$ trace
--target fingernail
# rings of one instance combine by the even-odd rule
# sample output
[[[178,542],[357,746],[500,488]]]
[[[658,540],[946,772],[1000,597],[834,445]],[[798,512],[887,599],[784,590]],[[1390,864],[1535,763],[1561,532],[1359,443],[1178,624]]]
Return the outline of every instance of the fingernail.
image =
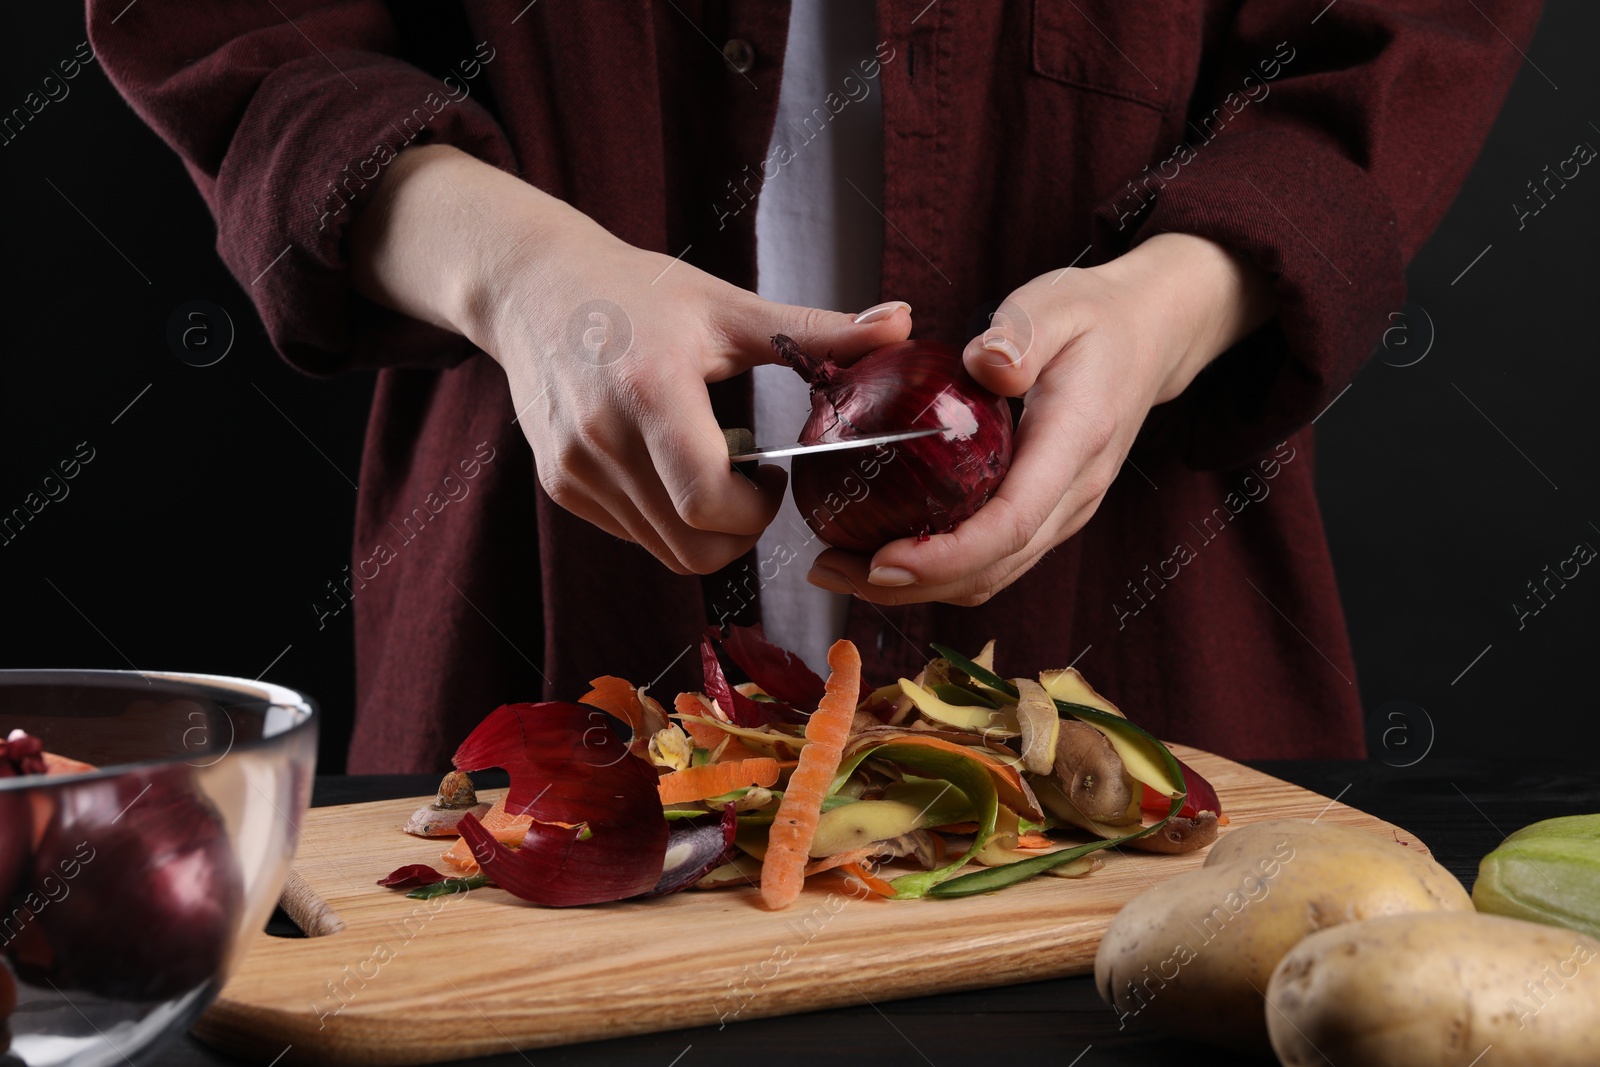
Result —
[[[1021,365],[1023,356],[1014,343],[1005,336],[994,331],[984,334],[982,348],[987,351],[993,352],[1005,358],[1011,367],[1017,367]]]
[[[854,318],[854,323],[858,325],[869,324],[883,320],[894,314],[896,310],[903,308],[909,312],[911,308],[909,304],[903,301],[896,300],[878,304],[862,312]]]
[[[901,587],[915,584],[918,580],[916,575],[906,569],[898,567],[875,567],[870,572],[868,578],[870,584],[886,587]]]
[[[854,589],[845,575],[839,571],[823,565],[813,565],[807,575],[807,580],[810,584],[839,593],[853,593]]]

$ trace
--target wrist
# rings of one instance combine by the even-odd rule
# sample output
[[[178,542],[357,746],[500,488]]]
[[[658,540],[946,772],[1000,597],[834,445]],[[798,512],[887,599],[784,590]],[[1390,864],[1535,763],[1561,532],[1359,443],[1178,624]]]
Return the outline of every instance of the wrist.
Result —
[[[448,145],[410,147],[395,158],[370,204],[351,226],[350,249],[357,290],[380,304],[460,334],[493,356],[499,346],[494,343],[514,289],[527,289],[530,275],[547,277],[564,236],[581,224],[600,229],[581,213],[518,178]]]
[[[1190,234],[1164,233],[1153,236],[1110,264],[1143,299],[1139,320],[1148,330],[1141,346],[1153,360],[1154,404],[1176,399],[1209,363],[1268,320],[1276,312],[1276,302],[1268,275],[1211,240]]]
[[[573,207],[510,174],[488,167],[492,174],[474,174],[467,183],[455,181],[461,192],[455,199],[471,217],[470,235],[462,242],[458,273],[450,298],[453,327],[499,362],[502,346],[496,339],[514,335],[517,325],[515,318],[526,305],[530,290],[551,295],[571,277],[575,266],[594,254],[596,237],[615,240],[606,230]],[[586,253],[578,248],[587,239]]]

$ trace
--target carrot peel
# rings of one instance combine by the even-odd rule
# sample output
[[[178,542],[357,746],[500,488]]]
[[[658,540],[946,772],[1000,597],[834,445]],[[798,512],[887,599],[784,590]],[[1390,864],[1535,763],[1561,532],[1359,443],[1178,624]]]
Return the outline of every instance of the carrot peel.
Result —
[[[866,887],[879,896],[887,898],[894,898],[897,894],[895,888],[891,883],[866,870],[862,864],[857,862],[843,865],[840,869],[863,883]]]
[[[753,757],[731,762],[712,763],[671,772],[661,777],[657,785],[662,804],[684,803],[702,800],[722,795],[736,789],[755,786],[769,787],[777,783],[780,771],[778,761],[769,757]]]
[[[801,893],[811,844],[820,819],[822,805],[841,761],[859,697],[861,666],[859,651],[849,640],[839,640],[828,652],[830,674],[820,706],[807,720],[805,732],[808,744],[802,749],[771,828],[762,868],[761,891],[765,905],[777,911],[791,904]]]

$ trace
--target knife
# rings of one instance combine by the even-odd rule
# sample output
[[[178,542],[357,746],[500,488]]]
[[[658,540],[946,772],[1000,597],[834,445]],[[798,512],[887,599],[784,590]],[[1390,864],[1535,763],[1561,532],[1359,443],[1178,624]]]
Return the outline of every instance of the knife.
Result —
[[[945,426],[864,436],[829,442],[807,445],[800,444],[765,447],[757,447],[749,430],[740,428],[722,430],[730,453],[729,460],[739,469],[749,472],[751,468],[743,465],[765,460],[825,452],[878,446],[912,440],[946,432]]]

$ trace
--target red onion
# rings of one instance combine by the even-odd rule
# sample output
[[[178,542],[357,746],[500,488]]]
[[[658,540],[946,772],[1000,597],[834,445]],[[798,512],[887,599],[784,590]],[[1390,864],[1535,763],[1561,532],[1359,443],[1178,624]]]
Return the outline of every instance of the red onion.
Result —
[[[9,900],[26,875],[31,864],[32,812],[26,791],[10,788],[0,793],[0,907],[10,908]],[[0,741],[0,780],[19,776],[45,773],[41,741],[18,730]]]
[[[779,356],[811,385],[812,412],[801,432],[802,445],[923,428],[946,427],[945,433],[871,449],[846,450],[795,457],[791,469],[791,489],[796,505],[812,530],[830,546],[868,554],[897,539],[949,532],[978,510],[997,489],[1012,460],[1012,425],[1008,402],[977,384],[965,371],[958,348],[938,341],[908,340],[878,348],[847,368],[802,351],[792,339],[779,334],[772,339]]]
[[[51,797],[54,808],[34,855],[33,870],[17,914],[21,933],[6,949],[19,976],[33,983],[134,1001],[159,1001],[182,994],[220,973],[244,904],[242,881],[220,813],[194,785],[189,767],[169,767],[59,788]]]
[[[27,872],[30,859],[31,810],[24,792],[12,791],[0,792],[0,908],[9,908],[10,897]],[[16,773],[0,760],[0,778],[12,778]]]

